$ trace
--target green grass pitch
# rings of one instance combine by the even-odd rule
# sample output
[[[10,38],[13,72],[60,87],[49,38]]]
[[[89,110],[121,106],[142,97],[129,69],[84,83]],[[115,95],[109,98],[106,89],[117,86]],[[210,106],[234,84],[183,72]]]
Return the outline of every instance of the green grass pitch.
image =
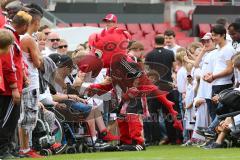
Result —
[[[240,160],[240,148],[220,149],[207,150],[200,148],[192,147],[188,147],[174,146],[169,145],[167,146],[158,146],[148,147],[146,151],[142,151],[138,152],[137,151],[131,152],[104,152],[88,153],[70,154],[66,154],[50,156],[43,159],[52,160]]]

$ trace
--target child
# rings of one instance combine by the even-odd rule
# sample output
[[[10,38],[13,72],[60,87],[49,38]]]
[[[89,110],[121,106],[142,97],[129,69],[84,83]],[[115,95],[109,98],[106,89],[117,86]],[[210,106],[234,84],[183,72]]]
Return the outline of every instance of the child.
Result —
[[[150,119],[146,119],[150,121],[144,121],[144,133],[146,141],[146,143],[151,143],[155,145],[156,145],[161,142],[161,144],[167,141],[168,139],[165,123],[162,111],[162,104],[161,104],[154,98],[150,98],[152,99],[148,99],[148,103],[150,115]],[[153,70],[150,70],[147,74],[148,78],[156,85],[158,84],[160,77],[157,71]]]
[[[185,66],[186,64],[186,60],[185,62],[184,58],[186,55],[186,49],[182,48],[180,48],[177,50],[176,57],[176,61],[177,65],[179,68],[177,72],[176,82],[177,84],[177,89],[179,93],[179,100],[180,104],[179,105],[181,110],[183,109],[183,105],[182,100],[184,99],[186,92],[187,76],[187,71]]]
[[[189,137],[188,141],[183,145],[186,146],[192,143],[190,139],[192,134],[192,132],[194,128],[194,118],[195,112],[193,107],[193,103],[195,95],[194,91],[193,76],[192,77],[191,72],[193,65],[191,64],[186,65],[188,73],[187,76],[187,86],[186,90],[185,105],[184,107],[185,111],[184,119],[185,123],[185,128],[188,139]]]
[[[2,29],[0,31],[0,56],[5,53],[9,53],[10,48],[14,41],[13,35],[11,34],[12,33],[6,30]],[[0,92],[4,92],[5,90],[4,84],[3,81],[2,67],[1,60],[1,56],[0,59]]]

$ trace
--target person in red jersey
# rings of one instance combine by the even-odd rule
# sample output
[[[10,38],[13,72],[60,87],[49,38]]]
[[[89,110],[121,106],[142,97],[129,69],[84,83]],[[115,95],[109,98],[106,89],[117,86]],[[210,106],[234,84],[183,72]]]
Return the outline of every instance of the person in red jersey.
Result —
[[[10,154],[10,150],[9,147],[13,137],[17,124],[20,114],[20,102],[22,90],[24,83],[24,69],[21,50],[20,46],[20,42],[19,40],[21,35],[25,34],[28,28],[28,26],[32,18],[29,14],[23,11],[19,11],[14,17],[10,25],[6,25],[3,27],[13,33],[14,37],[14,45],[11,47],[10,52],[1,56],[2,66],[3,75],[4,75],[3,79],[5,87],[5,92],[0,93],[0,105],[1,103],[0,112],[0,158],[14,158],[14,156]]]

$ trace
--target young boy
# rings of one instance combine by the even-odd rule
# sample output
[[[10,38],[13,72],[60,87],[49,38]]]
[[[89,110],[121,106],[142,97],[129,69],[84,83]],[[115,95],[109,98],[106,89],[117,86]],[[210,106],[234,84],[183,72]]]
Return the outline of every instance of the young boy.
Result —
[[[12,44],[13,44],[14,40],[13,35],[9,31],[1,29],[0,32],[0,43],[1,41],[0,46],[0,92],[4,92],[5,90],[4,84],[3,81],[2,67],[1,60],[1,55],[5,53],[8,53]]]

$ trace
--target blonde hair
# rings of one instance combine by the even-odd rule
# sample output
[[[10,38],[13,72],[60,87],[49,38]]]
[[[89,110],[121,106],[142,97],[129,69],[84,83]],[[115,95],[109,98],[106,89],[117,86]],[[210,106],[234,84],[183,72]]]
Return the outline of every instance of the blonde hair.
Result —
[[[240,52],[238,52],[232,59],[234,66],[235,67],[240,67]]]
[[[36,34],[37,40],[41,39],[45,39],[43,38],[47,39],[46,35],[42,32],[37,32]]]
[[[30,23],[32,19],[32,16],[27,13],[28,12],[23,11],[19,11],[13,18],[12,23],[19,27],[21,27],[27,24],[31,24]]]
[[[26,12],[24,11],[19,11],[16,15],[23,18],[24,20],[30,23],[32,20],[32,16]]]
[[[80,50],[74,50],[76,51],[72,52],[71,56],[73,60],[74,59],[81,58],[89,53],[86,52],[88,51]]]
[[[197,50],[195,49],[202,48],[202,44],[199,42],[193,42],[188,46],[188,50],[189,49],[193,48],[195,52]]]
[[[185,48],[179,48],[178,50],[177,48],[176,55],[176,60],[183,64],[185,61],[184,60],[184,56],[186,56],[187,55],[186,50]]]

